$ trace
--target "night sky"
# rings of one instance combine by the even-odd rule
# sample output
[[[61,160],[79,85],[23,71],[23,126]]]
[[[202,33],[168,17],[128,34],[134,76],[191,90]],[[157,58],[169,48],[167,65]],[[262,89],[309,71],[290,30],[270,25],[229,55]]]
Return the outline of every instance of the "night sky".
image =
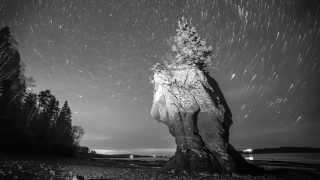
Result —
[[[204,0],[157,0],[86,0],[0,0],[0,26],[9,25],[17,41],[22,60],[26,66],[26,75],[34,77],[36,86],[30,88],[34,91],[49,89],[58,97],[61,103],[65,100],[69,101],[73,114],[73,124],[82,125],[86,132],[81,144],[94,148],[105,149],[145,149],[150,151],[159,148],[174,148],[175,144],[166,127],[152,119],[149,112],[152,105],[153,87],[149,80],[151,66],[165,58],[170,52],[170,40],[174,36],[178,18],[184,16],[189,19],[209,45],[214,46],[213,64],[210,68],[211,75],[218,81],[233,113],[233,125],[231,131],[231,142],[236,148],[287,146],[311,146],[320,147],[320,94],[320,4],[315,0],[276,1]]]

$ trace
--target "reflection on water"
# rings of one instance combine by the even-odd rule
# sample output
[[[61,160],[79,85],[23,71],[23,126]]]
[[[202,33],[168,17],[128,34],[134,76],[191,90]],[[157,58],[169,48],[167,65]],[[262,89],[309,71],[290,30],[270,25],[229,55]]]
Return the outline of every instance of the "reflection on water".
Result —
[[[110,155],[119,154],[128,154],[128,156],[126,157],[122,157],[119,159],[136,160],[144,160],[148,161],[159,160],[168,160],[174,153],[175,149],[171,148],[173,149],[167,148],[169,149],[142,149],[120,150],[111,150],[99,149],[95,149],[96,152],[100,154],[106,154]],[[320,153],[271,153],[269,154],[245,154],[243,155],[245,159],[249,161],[258,160],[277,161],[298,162],[305,163],[320,164]],[[151,156],[149,157],[136,157],[131,154],[146,155]],[[116,158],[114,159],[118,159],[120,158]]]
[[[246,158],[244,159],[249,160],[254,160],[254,156],[252,155],[248,155],[244,157]]]
[[[247,154],[243,155],[246,160],[250,161],[257,160],[276,161],[295,162],[313,164],[320,164],[320,153],[275,153],[273,154]],[[137,157],[133,155],[128,155],[127,157],[113,158],[107,158],[110,159],[133,160],[151,161],[160,160],[167,160],[171,157],[169,156],[163,156],[153,155],[149,157]]]
[[[297,162],[303,163],[307,163],[320,164],[320,153],[272,153],[270,154],[245,154],[244,156],[246,160],[261,160],[278,161]]]

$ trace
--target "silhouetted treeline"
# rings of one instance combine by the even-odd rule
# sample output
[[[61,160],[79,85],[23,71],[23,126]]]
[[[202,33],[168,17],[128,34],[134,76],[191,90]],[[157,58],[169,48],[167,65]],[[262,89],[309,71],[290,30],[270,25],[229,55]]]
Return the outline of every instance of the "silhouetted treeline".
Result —
[[[41,91],[39,95],[27,90],[27,79],[24,74],[24,70],[22,64],[19,53],[16,47],[17,43],[12,36],[8,27],[5,27],[0,30],[0,151],[30,152],[53,153],[68,155],[72,155],[79,146],[79,141],[84,132],[80,126],[72,126],[71,110],[67,101],[59,108],[59,102],[53,94],[49,90]]]

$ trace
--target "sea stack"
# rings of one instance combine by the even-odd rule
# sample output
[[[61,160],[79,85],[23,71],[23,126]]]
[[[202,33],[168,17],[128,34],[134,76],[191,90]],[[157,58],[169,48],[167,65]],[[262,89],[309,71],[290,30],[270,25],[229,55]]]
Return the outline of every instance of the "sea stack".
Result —
[[[232,117],[231,112],[223,95],[216,81],[212,78],[207,70],[210,64],[212,48],[207,46],[205,41],[201,40],[195,28],[184,18],[179,20],[177,32],[172,47],[174,58],[162,64],[158,63],[154,65],[152,82],[154,86],[154,91],[153,102],[151,110],[151,116],[158,121],[167,125],[170,133],[175,138],[176,146],[176,150],[175,154],[168,162],[165,168],[174,170],[178,172],[201,172],[203,171],[213,173],[247,173],[253,170],[254,166],[248,163],[232,146],[229,142],[229,130],[232,123]]]

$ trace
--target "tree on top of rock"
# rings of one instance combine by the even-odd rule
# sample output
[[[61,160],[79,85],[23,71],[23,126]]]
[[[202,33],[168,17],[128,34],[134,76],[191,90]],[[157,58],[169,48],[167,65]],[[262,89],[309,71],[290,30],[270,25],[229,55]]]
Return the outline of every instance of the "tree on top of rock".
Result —
[[[261,172],[261,169],[254,166],[246,161],[233,147],[229,142],[229,132],[232,121],[232,115],[227,103],[217,82],[208,74],[207,69],[210,64],[212,50],[211,47],[207,47],[205,41],[201,40],[195,28],[183,17],[178,23],[178,27],[172,48],[175,55],[170,62],[156,63],[153,67],[153,77],[154,91],[153,102],[150,113],[153,118],[158,121],[167,125],[170,133],[175,138],[176,146],[176,151],[174,156],[169,160],[164,168],[166,170],[173,170],[177,172],[187,172],[192,174],[196,172],[223,173],[231,174],[232,173],[244,173]]]
[[[178,22],[177,34],[174,37],[174,41],[172,45],[172,51],[173,51],[175,55],[175,59],[172,63],[177,65],[184,64],[185,64],[197,67],[201,70],[206,71],[206,69],[210,64],[211,61],[212,47],[206,45],[206,41],[202,40],[201,39],[195,27],[191,26],[191,23],[186,18],[182,17]]]

